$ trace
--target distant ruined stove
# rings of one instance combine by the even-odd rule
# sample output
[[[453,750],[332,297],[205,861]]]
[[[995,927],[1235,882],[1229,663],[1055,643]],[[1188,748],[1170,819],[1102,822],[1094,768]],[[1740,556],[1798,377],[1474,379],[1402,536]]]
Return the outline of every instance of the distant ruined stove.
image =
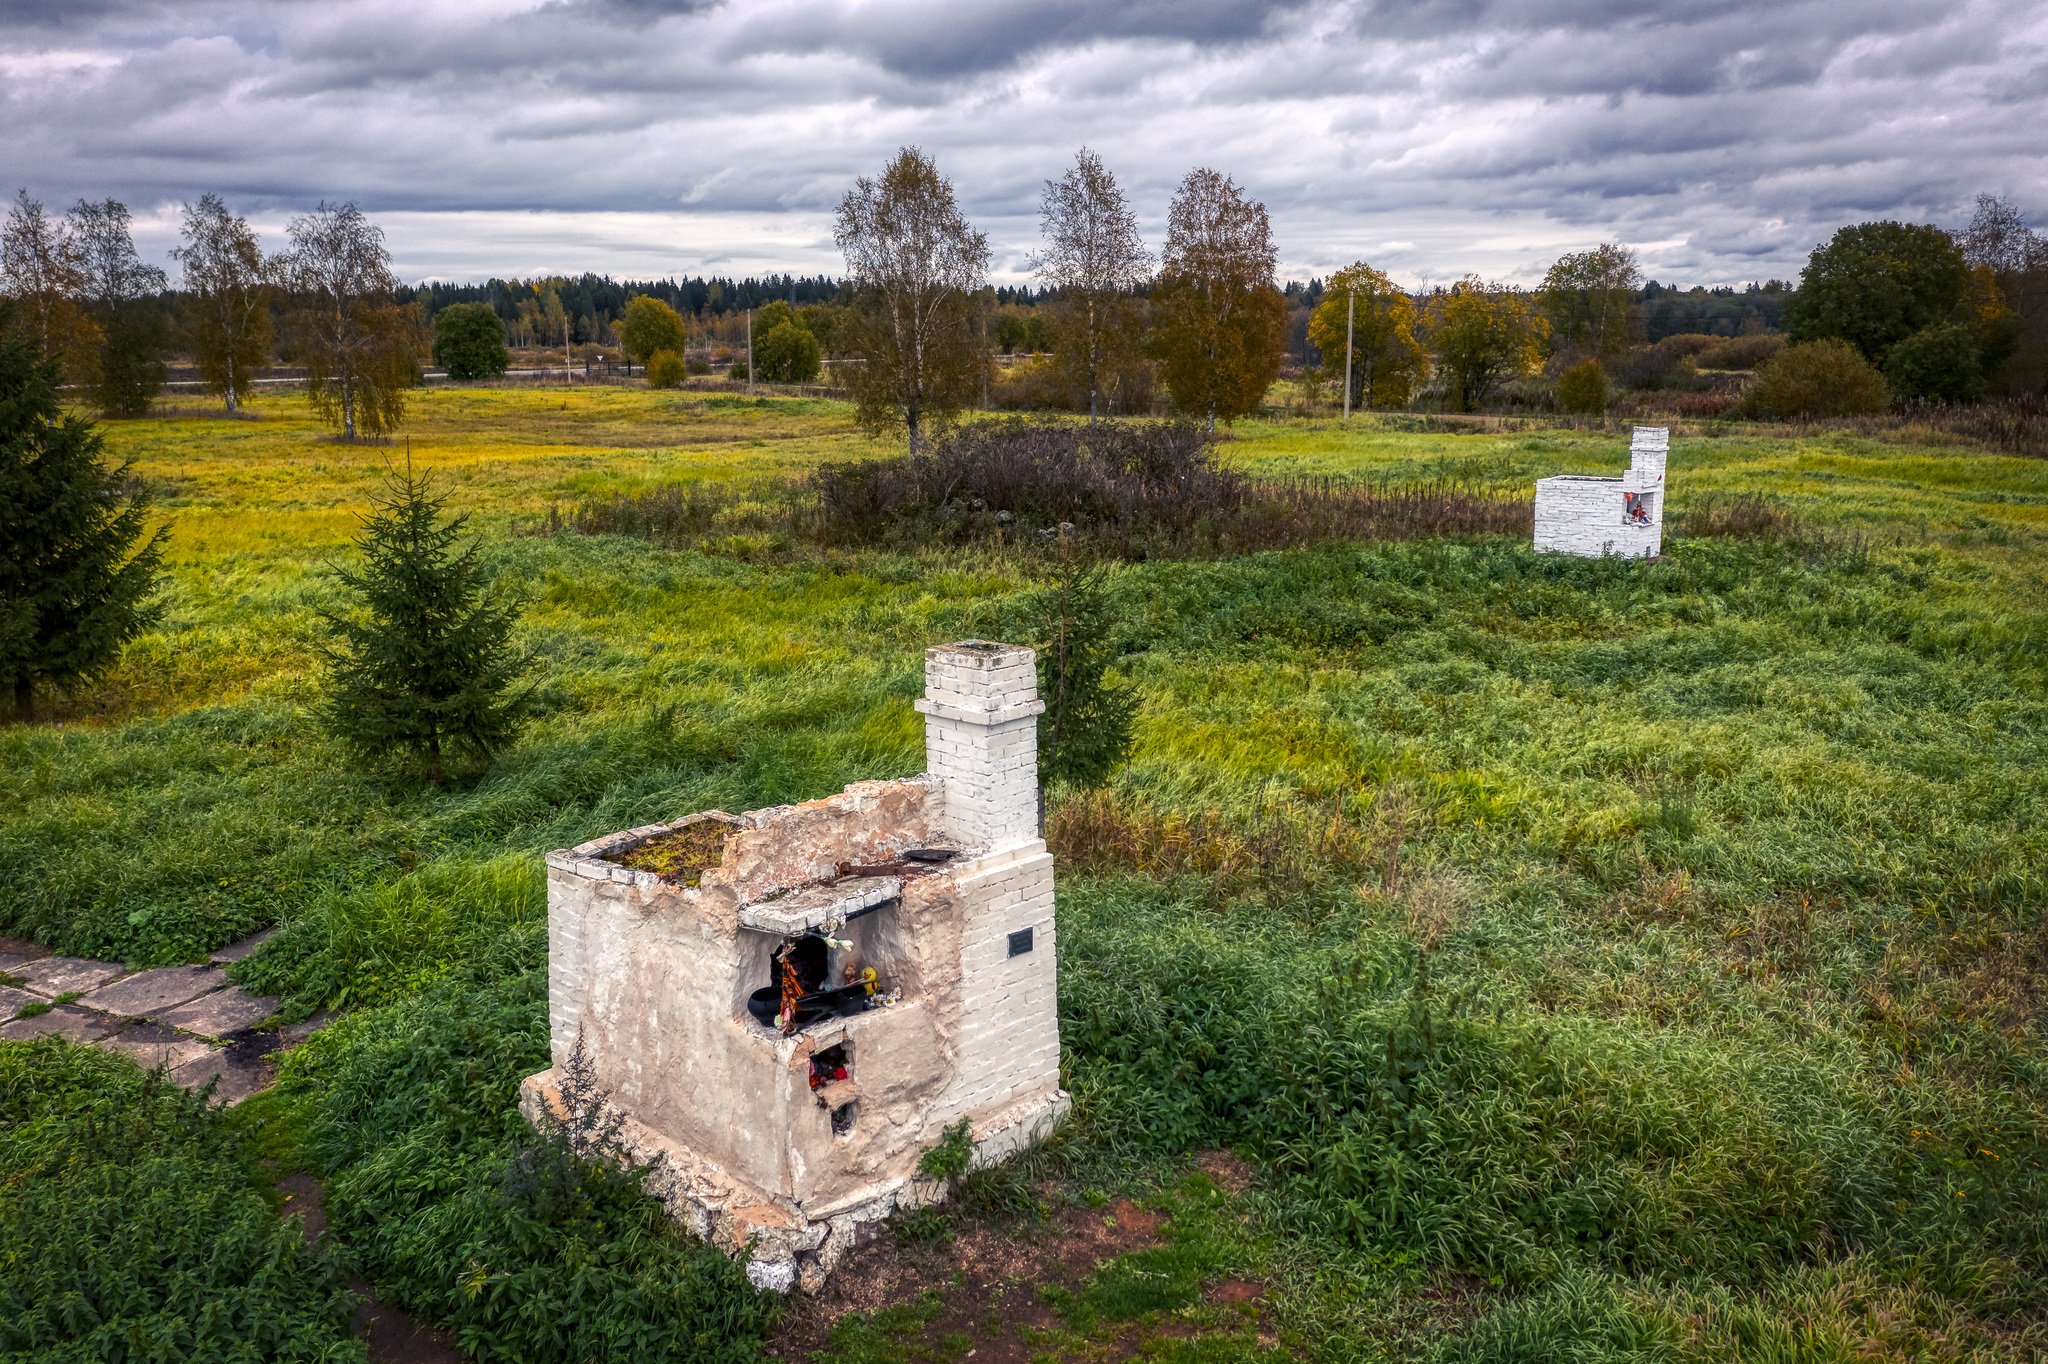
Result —
[[[856,782],[832,797],[732,816],[715,810],[627,831],[549,854],[549,1014],[553,1067],[522,1082],[520,1104],[530,1121],[560,1102],[560,1069],[577,1045],[623,1123],[635,1159],[667,1158],[646,1184],[681,1225],[736,1255],[752,1244],[748,1275],[762,1288],[816,1290],[846,1249],[890,1212],[934,1197],[915,1165],[948,1125],[967,1120],[978,1164],[999,1160],[1042,1136],[1071,1105],[1059,1082],[1053,860],[1038,832],[1035,654],[1028,649],[973,639],[926,650],[926,773],[901,780]]]
[[[1557,474],[1536,483],[1534,547],[1538,552],[1562,553],[1588,557],[1655,558],[1661,551],[1669,429],[1637,426],[1632,434],[1630,470],[1620,477]]]

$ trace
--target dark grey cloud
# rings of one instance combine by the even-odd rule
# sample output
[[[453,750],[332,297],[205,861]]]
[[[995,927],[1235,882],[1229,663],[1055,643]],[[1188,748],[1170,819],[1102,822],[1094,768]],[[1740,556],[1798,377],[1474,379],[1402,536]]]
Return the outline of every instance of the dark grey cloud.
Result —
[[[1082,0],[1021,0],[1017,3],[971,6],[952,0],[914,0],[887,8],[821,0],[792,13],[761,11],[733,39],[728,51],[791,54],[844,52],[872,59],[888,72],[924,79],[952,79],[1012,68],[1042,53],[1115,39],[1161,40],[1200,46],[1243,43],[1262,35],[1275,18],[1301,9],[1307,0],[1243,4],[1242,0],[1128,0],[1122,4]]]
[[[713,259],[832,269],[827,214],[851,180],[909,142],[933,151],[1011,269],[1034,245],[1038,190],[1085,142],[1108,158],[1156,240],[1173,185],[1196,163],[1229,172],[1270,205],[1285,267],[1302,274],[1366,256],[1403,277],[1535,274],[1560,251],[1616,239],[1636,244],[1659,277],[1711,280],[1790,274],[1817,239],[1865,216],[1956,222],[1980,189],[2008,194],[2048,218],[2048,157],[2036,132],[2048,111],[2048,13],[2034,0],[1724,0],[1333,0],[1329,3],[856,0],[207,0],[171,6],[124,0],[16,0],[0,33],[0,91],[15,176],[52,204],[113,193],[137,207],[147,231],[168,231],[165,207],[212,189],[273,223],[323,198],[354,198],[391,221],[402,264],[417,271],[699,267]]]
[[[151,13],[161,8],[157,0],[10,0],[3,13],[7,28],[29,31],[58,29],[89,30],[111,18]]]

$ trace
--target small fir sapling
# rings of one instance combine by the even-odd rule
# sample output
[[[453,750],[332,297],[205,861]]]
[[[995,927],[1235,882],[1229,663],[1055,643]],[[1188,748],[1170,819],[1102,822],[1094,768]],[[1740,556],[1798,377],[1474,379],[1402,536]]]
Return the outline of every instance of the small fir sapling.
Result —
[[[127,491],[129,464],[109,468],[103,457],[103,438],[93,423],[62,414],[57,395],[61,357],[43,357],[17,327],[15,303],[0,301],[0,688],[11,693],[16,719],[31,720],[36,686],[53,685],[67,689],[95,680],[117,661],[124,647],[156,621],[162,607],[155,600],[167,527],[145,536],[146,497]]]
[[[321,613],[332,633],[324,652],[331,667],[331,688],[324,711],[331,730],[364,759],[377,759],[398,748],[423,763],[429,780],[440,783],[449,757],[484,761],[515,738],[531,688],[509,695],[524,666],[511,638],[519,614],[516,606],[488,583],[476,540],[457,547],[469,514],[439,519],[446,498],[430,494],[428,479],[408,464],[402,475],[394,471],[356,543],[363,560],[360,570],[340,569],[337,574],[361,606],[361,614]]]
[[[542,1104],[536,1123],[536,1142],[518,1152],[506,1166],[498,1189],[505,1202],[546,1223],[557,1224],[594,1216],[602,1206],[623,1196],[639,1196],[644,1179],[660,1166],[661,1156],[649,1164],[635,1164],[623,1139],[624,1116],[608,1102],[609,1096],[599,1085],[580,1032],[560,1071],[560,1111]]]
[[[1039,721],[1040,783],[1066,782],[1078,786],[1099,786],[1128,756],[1133,743],[1132,727],[1140,701],[1134,688],[1109,686],[1106,674],[1115,657],[1112,635],[1117,622],[1108,587],[1109,566],[1077,553],[1070,553],[1057,565],[1039,604],[1044,641],[1039,651],[1040,692],[1047,706]]]

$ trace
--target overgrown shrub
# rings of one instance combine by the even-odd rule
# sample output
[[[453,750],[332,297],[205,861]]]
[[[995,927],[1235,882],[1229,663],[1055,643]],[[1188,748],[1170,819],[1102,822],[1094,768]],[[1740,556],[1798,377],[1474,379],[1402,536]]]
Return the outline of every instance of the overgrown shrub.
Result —
[[[1844,340],[1829,339],[1790,346],[1760,367],[1744,406],[1753,415],[1792,420],[1827,418],[1882,412],[1888,406],[1890,395],[1883,376]]]
[[[1977,403],[1985,397],[1986,383],[1977,340],[1965,327],[1953,324],[1939,324],[1918,331],[1897,344],[1886,357],[1883,372],[1895,401],[1947,404]]]
[[[1126,556],[1209,554],[1221,549],[1276,548],[1338,539],[1402,538],[1467,533],[1526,533],[1532,518],[1531,501],[1519,492],[1499,493],[1452,484],[1366,487],[1332,481],[1257,483],[1221,466],[1200,430],[1188,425],[1109,422],[1090,426],[1012,420],[975,424],[913,458],[826,467],[813,480],[825,542],[869,544],[955,543],[1030,531],[1051,542],[1064,523],[1103,552]]]
[[[367,1357],[350,1332],[346,1278],[332,1254],[308,1248],[295,1220],[280,1220],[252,1180],[253,1163],[218,1109],[157,1073],[144,1074],[123,1056],[49,1039],[0,1043],[0,1294],[0,1356],[10,1360],[105,1360],[136,1364],[210,1364],[259,1359],[287,1364],[339,1364]]]
[[[1719,370],[1752,370],[1779,354],[1786,348],[1786,338],[1780,334],[1765,333],[1721,339],[1696,353],[1695,361],[1699,368]]]
[[[1642,390],[1690,387],[1696,376],[1694,336],[1668,337],[1652,346],[1632,347],[1619,369],[1617,376],[1627,388]]]
[[[1559,378],[1557,386],[1558,403],[1568,411],[1596,414],[1605,410],[1608,399],[1607,375],[1598,358],[1589,358],[1566,370]]]
[[[687,367],[683,359],[674,351],[661,350],[649,357],[645,365],[645,376],[649,386],[658,389],[673,389],[679,387],[687,375]]]
[[[1054,530],[1062,521],[1093,531],[1113,530],[1125,537],[1153,532],[1170,536],[1185,532],[1203,518],[1234,512],[1246,499],[1246,480],[1216,463],[1202,431],[1190,424],[1101,423],[1093,427],[1014,420],[977,423],[909,458],[825,467],[814,479],[827,533],[850,542],[884,542],[907,528],[914,538],[962,539],[987,534],[999,526]]]
[[[814,380],[819,373],[821,357],[820,343],[813,334],[793,321],[779,321],[757,339],[755,350],[757,377],[766,382],[801,384]]]

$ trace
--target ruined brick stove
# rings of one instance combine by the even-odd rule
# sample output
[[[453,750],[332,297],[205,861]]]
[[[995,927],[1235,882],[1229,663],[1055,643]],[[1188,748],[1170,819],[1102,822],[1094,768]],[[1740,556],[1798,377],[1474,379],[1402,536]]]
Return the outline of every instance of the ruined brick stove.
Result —
[[[972,639],[926,651],[926,774],[850,785],[838,796],[736,815],[710,810],[548,854],[551,1068],[522,1083],[522,1111],[559,1103],[559,1070],[577,1045],[623,1119],[636,1158],[667,1157],[646,1185],[682,1225],[734,1254],[753,1244],[749,1276],[764,1288],[814,1290],[867,1226],[935,1192],[915,1176],[918,1157],[951,1124],[967,1119],[978,1163],[1000,1159],[1043,1135],[1070,1104],[1059,1083],[1052,858],[1038,832],[1035,657],[1032,650]]]
[[[1661,550],[1665,474],[1668,455],[1668,428],[1634,427],[1629,471],[1620,477],[1559,474],[1536,482],[1534,548],[1539,552],[1565,553],[1586,557],[1655,557]]]

